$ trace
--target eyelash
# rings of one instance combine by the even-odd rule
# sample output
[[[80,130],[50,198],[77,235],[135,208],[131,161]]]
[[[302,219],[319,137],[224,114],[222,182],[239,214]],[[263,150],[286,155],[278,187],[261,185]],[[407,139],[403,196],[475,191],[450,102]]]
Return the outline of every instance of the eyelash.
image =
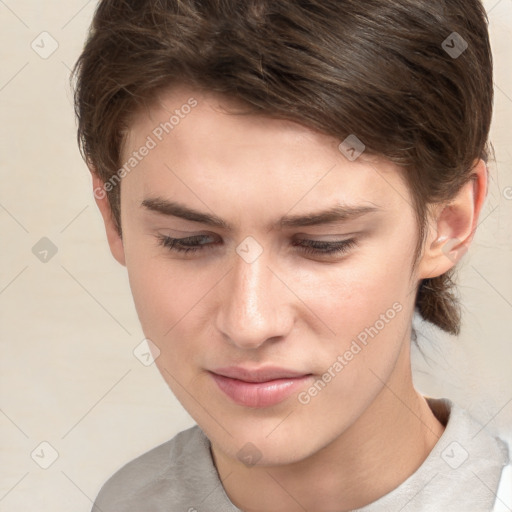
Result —
[[[294,243],[293,245],[299,247],[301,251],[307,254],[320,255],[334,255],[345,254],[358,244],[355,239],[331,242],[308,240],[298,240],[305,245]],[[172,251],[180,253],[194,253],[198,251],[202,251],[206,244],[194,243],[192,242],[210,237],[205,235],[201,235],[178,239],[162,235],[158,235],[159,243],[162,246]],[[188,246],[182,245],[187,243],[192,244]],[[212,249],[211,244],[207,249]]]

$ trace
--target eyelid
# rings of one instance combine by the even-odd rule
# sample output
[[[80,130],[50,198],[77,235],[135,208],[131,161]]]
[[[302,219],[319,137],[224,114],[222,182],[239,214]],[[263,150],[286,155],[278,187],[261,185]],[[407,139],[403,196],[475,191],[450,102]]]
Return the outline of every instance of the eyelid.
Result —
[[[327,234],[323,234],[301,233],[296,233],[293,238],[301,238],[299,239],[306,238],[314,241],[323,242],[332,242],[341,241],[344,239],[348,239],[359,234],[358,232],[343,232],[345,233]]]
[[[162,234],[174,238],[185,238],[197,236],[213,236],[220,237],[220,234],[203,230],[197,231],[184,231],[172,228],[156,229],[155,232],[158,234]],[[318,237],[323,238],[318,241],[339,241],[340,237],[348,237],[358,235],[361,230],[356,231],[352,231],[337,233],[323,233],[315,234],[317,233],[294,232],[292,237],[299,237],[314,238]],[[293,229],[289,230],[293,232]]]
[[[164,229],[160,230],[157,230],[157,233],[174,238],[186,238],[196,236],[219,236],[214,233],[207,232],[203,231],[184,231],[176,229]]]
[[[327,234],[297,233],[290,237],[291,242],[293,243],[297,241],[308,241],[314,243],[340,243],[347,242],[352,238],[356,237],[360,238],[364,234],[359,231],[355,232],[332,234]],[[216,233],[200,231],[198,232],[188,232],[173,229],[171,230],[157,230],[156,234],[157,238],[165,237],[175,239],[182,241],[187,241],[190,239],[204,238],[209,237],[216,242],[222,240],[222,236]]]
[[[352,249],[359,246],[359,242],[357,238],[353,237],[349,239],[329,241],[313,240],[308,238],[296,239],[291,244],[304,254],[324,258],[331,259],[337,256],[342,257],[351,252]],[[168,251],[184,255],[201,255],[206,252],[215,248],[216,243],[197,243],[200,239],[208,238],[208,235],[197,235],[184,238],[174,238],[161,234],[156,235],[159,245],[168,249]]]

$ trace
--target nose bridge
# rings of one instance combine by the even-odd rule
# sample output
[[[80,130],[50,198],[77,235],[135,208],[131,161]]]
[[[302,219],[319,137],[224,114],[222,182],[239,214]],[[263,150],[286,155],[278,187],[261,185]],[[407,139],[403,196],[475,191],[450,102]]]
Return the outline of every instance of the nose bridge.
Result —
[[[242,255],[237,254],[234,259],[233,267],[226,281],[219,313],[220,317],[219,329],[225,334],[232,343],[245,348],[256,348],[270,338],[284,334],[285,311],[281,303],[282,295],[276,287],[276,278],[268,266],[269,262],[268,253],[264,251],[254,258],[249,257],[254,255],[254,247],[249,247],[249,251],[243,252],[248,247],[242,243],[236,250]]]

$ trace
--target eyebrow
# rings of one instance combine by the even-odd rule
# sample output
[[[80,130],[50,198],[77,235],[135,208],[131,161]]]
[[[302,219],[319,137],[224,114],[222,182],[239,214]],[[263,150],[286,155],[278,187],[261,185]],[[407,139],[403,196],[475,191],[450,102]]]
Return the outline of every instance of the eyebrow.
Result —
[[[303,214],[295,215],[287,215],[283,217],[269,227],[270,229],[312,226],[341,222],[352,220],[367,214],[382,210],[376,206],[349,206],[341,204],[337,204],[326,210]],[[141,206],[152,212],[168,216],[172,216],[217,228],[232,231],[233,227],[223,219],[214,214],[206,213],[195,210],[177,202],[159,198],[149,198],[142,201]]]

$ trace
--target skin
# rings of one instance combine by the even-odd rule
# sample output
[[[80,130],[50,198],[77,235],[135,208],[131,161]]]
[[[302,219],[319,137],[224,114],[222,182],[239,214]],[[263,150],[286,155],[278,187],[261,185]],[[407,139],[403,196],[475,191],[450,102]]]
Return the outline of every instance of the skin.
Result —
[[[199,104],[121,181],[121,238],[114,227],[107,198],[97,198],[113,256],[127,268],[135,304],[144,333],[161,352],[155,361],[165,381],[211,441],[214,462],[230,500],[243,511],[277,512],[349,510],[369,504],[398,486],[421,465],[445,429],[413,386],[410,361],[410,337],[415,295],[420,279],[442,275],[456,263],[456,257],[447,257],[442,248],[448,239],[457,255],[471,243],[486,192],[487,178],[484,162],[475,162],[475,180],[464,187],[448,206],[432,205],[428,234],[418,266],[411,273],[413,253],[418,233],[409,192],[398,167],[383,159],[363,154],[352,163],[337,149],[340,141],[295,123],[251,115],[230,115],[221,108],[236,106],[232,100],[180,86],[165,93],[158,104],[136,116],[123,149],[123,163],[172,112],[193,97]],[[371,326],[397,302],[403,308],[307,405],[299,402],[296,393],[277,405],[258,409],[235,404],[218,387],[207,370],[232,365],[255,367],[274,365],[313,374],[303,391],[324,374],[364,328]],[[347,222],[270,230],[268,226],[284,215],[320,211],[338,203],[378,206],[379,211]],[[157,198],[177,201],[189,207],[221,217],[233,227],[231,231],[149,211],[140,205],[144,199]],[[343,240],[356,237],[357,245],[344,254],[331,256],[307,254],[291,244],[294,239]],[[176,238],[207,234],[212,248],[190,255],[173,252],[157,243],[160,234]],[[235,249],[250,235],[264,252],[250,264],[240,257]],[[236,455],[248,442],[260,458],[255,465],[246,466]],[[103,184],[92,168],[94,189]]]

